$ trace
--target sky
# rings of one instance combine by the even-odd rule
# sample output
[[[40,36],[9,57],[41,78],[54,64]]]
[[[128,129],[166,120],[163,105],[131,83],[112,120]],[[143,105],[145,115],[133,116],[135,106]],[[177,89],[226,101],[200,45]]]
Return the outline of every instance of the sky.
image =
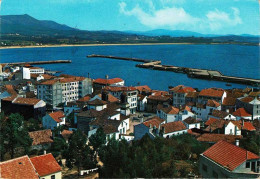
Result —
[[[65,24],[72,27],[84,30],[94,30],[145,31],[156,29],[177,30],[184,30],[197,32],[205,34],[245,34],[260,35],[260,25],[259,0],[2,0],[0,10],[0,15],[16,15],[27,14],[39,20],[52,20],[58,23]]]

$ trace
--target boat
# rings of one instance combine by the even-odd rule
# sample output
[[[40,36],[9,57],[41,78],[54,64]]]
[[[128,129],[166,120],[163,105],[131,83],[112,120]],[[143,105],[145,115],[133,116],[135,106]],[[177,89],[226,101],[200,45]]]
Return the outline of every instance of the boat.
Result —
[[[226,83],[226,86],[233,86],[229,83]]]

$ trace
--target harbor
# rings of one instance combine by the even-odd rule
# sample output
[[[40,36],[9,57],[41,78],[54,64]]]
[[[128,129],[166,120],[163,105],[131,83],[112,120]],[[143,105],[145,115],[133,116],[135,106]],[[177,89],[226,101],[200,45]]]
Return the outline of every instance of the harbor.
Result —
[[[258,79],[240,77],[230,76],[225,75],[220,72],[216,70],[201,69],[195,68],[190,68],[177,66],[169,65],[162,65],[160,60],[150,60],[134,58],[121,57],[113,56],[101,55],[94,54],[86,56],[89,58],[105,58],[130,61],[141,62],[144,64],[137,64],[136,67],[149,69],[154,70],[167,71],[186,74],[190,78],[195,78],[207,80],[224,81],[222,82],[234,83],[243,84],[258,87],[260,87],[260,80]]]

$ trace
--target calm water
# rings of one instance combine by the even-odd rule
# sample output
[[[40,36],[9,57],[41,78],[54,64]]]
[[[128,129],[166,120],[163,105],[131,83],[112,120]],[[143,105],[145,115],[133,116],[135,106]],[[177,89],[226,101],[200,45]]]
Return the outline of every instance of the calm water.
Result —
[[[148,85],[154,89],[166,90],[169,85],[173,86],[181,84],[199,88],[199,89],[211,87],[230,88],[243,88],[247,86],[233,83],[231,87],[227,87],[225,82],[221,82],[193,79],[189,78],[184,74],[143,69],[135,67],[136,62],[132,62],[109,59],[97,58],[86,58],[86,55],[93,54],[98,54],[140,58],[161,60],[163,64],[198,68],[202,68],[218,70],[226,75],[254,78],[260,79],[259,46],[225,45],[142,45],[134,46],[94,46],[82,47],[36,48],[14,49],[4,49],[0,50],[0,63],[23,61],[68,59],[72,60],[72,64],[63,64],[41,65],[47,69],[61,71],[67,74],[86,76],[89,72],[91,78],[105,78],[106,73],[110,78],[119,77],[126,80],[126,85],[137,85],[138,81],[142,85]]]

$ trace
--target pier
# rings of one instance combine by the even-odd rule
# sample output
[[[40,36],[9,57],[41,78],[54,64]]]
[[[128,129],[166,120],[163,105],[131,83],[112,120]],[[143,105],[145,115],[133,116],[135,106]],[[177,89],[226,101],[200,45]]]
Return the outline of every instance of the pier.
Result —
[[[21,65],[28,64],[33,65],[48,64],[64,63],[71,63],[71,60],[50,60],[48,61],[37,61],[21,62],[16,62],[6,63],[2,63],[2,64],[17,65]]]
[[[134,58],[119,57],[113,56],[99,55],[94,54],[86,56],[89,58],[107,58],[121,60],[132,61],[141,62],[144,64],[137,64],[136,67],[150,69],[154,70],[167,71],[178,73],[188,74],[186,75],[191,78],[195,78],[207,80],[224,81],[222,82],[235,83],[249,85],[253,86],[260,87],[260,80],[258,79],[247,78],[230,76],[223,75],[221,72],[214,70],[203,69],[191,68],[183,67],[168,65],[161,65],[161,61],[157,60],[149,60]]]

